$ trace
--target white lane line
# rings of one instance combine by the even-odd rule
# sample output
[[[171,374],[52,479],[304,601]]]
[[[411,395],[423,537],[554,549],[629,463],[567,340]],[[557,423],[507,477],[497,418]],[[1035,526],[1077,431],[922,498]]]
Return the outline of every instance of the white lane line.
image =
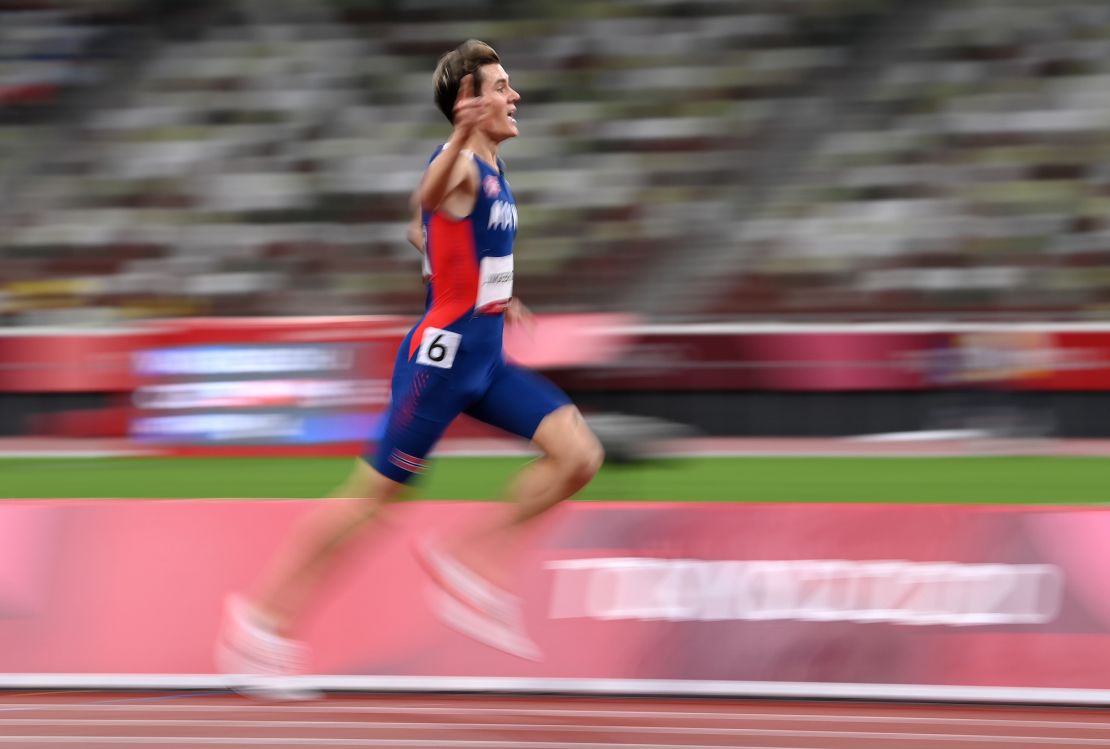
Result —
[[[857,731],[737,728],[692,729],[681,727],[595,726],[547,724],[542,725],[516,724],[480,724],[362,723],[346,722],[335,724],[304,722],[294,726],[288,723],[267,721],[200,721],[193,723],[171,721],[133,722],[114,722],[80,721],[66,722],[58,721],[58,725],[76,725],[86,727],[100,725],[166,727],[192,726],[198,728],[206,727],[280,730],[292,727],[320,729],[342,728],[366,730],[372,732],[387,730],[419,732],[485,730],[511,731],[516,733],[543,732],[638,734],[646,733],[715,736],[738,736],[804,739],[840,739],[897,741],[957,741],[981,743],[1053,743],[1079,746],[1086,745],[1107,746],[1107,739],[1047,736],[999,735]]]
[[[955,686],[945,685],[738,681],[669,679],[607,679],[492,677],[451,677],[339,675],[292,676],[282,685],[333,692],[452,692],[481,693],[498,692],[620,696],[749,697],[789,699],[837,698],[889,702],[893,700],[937,700],[996,704],[1007,703],[1110,705],[1110,689]],[[235,686],[234,678],[207,674],[124,674],[0,673],[0,687],[7,689],[118,689],[168,691],[225,689]]]
[[[786,720],[802,722],[928,724],[1059,729],[1076,728],[1110,731],[1110,715],[1105,722],[1020,719],[931,717],[856,714],[850,715],[828,715],[820,713],[768,713],[692,711],[613,710],[477,707],[338,705],[262,705],[250,703],[239,705],[223,705],[167,704],[148,702],[131,704],[48,704],[17,707],[0,704],[0,710],[14,712],[25,710],[36,712],[87,712],[116,711],[148,712],[152,711],[234,713],[333,713],[419,715],[499,715],[517,717],[625,718],[634,719],[743,721]],[[9,720],[0,718],[1,723]]]

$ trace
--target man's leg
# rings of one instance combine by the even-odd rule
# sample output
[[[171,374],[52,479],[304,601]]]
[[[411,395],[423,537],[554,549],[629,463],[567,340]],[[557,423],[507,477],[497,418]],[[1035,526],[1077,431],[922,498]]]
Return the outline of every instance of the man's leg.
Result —
[[[604,453],[600,442],[587,425],[576,407],[568,403],[544,417],[532,437],[532,442],[542,451],[542,457],[526,466],[517,476],[510,486],[509,497],[516,505],[511,519],[512,524],[523,524],[585,487],[594,477],[603,463]]]
[[[299,620],[311,598],[340,560],[342,554],[353,546],[376,521],[380,522],[386,507],[401,496],[404,485],[384,476],[359,459],[345,483],[306,518],[295,531],[293,538],[266,573],[251,604],[260,625],[285,637]]]
[[[489,520],[460,542],[455,552],[461,562],[502,589],[512,589],[512,576],[526,539],[530,523],[558,503],[574,495],[591,481],[603,463],[604,453],[600,442],[587,425],[576,407],[568,403],[544,417],[531,441],[543,454],[519,472],[510,482],[507,493],[508,505],[499,509]]]
[[[470,416],[530,440],[543,454],[523,469],[510,483],[507,494],[512,505],[499,509],[490,520],[458,543],[455,552],[462,563],[501,588],[511,588],[511,576],[529,522],[585,486],[599,470],[604,458],[602,446],[568,397],[542,376],[519,366],[505,365],[498,368],[483,398],[466,411]]]
[[[601,446],[564,393],[539,375],[517,366],[503,364],[494,368],[483,395],[466,409],[466,414],[534,442],[544,454],[518,475],[508,491],[514,504],[493,509],[478,526],[448,541],[446,548],[432,534],[418,545],[417,554],[434,581],[433,608],[444,623],[477,640],[523,658],[540,659],[540,649],[526,636],[521,601],[509,592],[528,522],[584,486],[598,470],[603,458]]]
[[[216,646],[216,664],[221,671],[242,678],[235,688],[258,696],[280,699],[310,699],[319,695],[298,687],[275,685],[271,679],[301,673],[309,663],[306,645],[288,636],[312,596],[321,586],[326,576],[338,567],[340,556],[362,537],[372,521],[379,520],[386,505],[399,496],[403,484],[390,480],[359,460],[350,477],[333,498],[325,501],[298,526],[291,540],[276,558],[256,596],[231,595],[227,598],[224,620]]]
[[[508,496],[516,504],[509,523],[523,524],[584,487],[598,471],[604,459],[603,448],[569,398],[551,382],[534,372],[516,365],[504,364],[496,369],[483,397],[466,410],[467,415],[529,440],[543,453],[541,457],[527,466],[510,484]]]
[[[415,365],[404,357],[406,345],[402,344],[392,382],[392,399],[380,441],[374,447],[372,456],[358,461],[345,483],[299,527],[292,542],[265,575],[252,604],[258,618],[273,631],[284,635],[294,627],[313,594],[336,565],[339,558],[373,524],[379,525],[388,506],[401,497],[406,483],[425,469],[425,458],[463,406],[450,373]]]
[[[228,600],[225,624],[217,649],[220,668],[226,673],[258,674],[262,675],[297,673],[308,663],[305,646],[288,636],[327,577],[339,566],[341,556],[363,538],[372,525],[382,525],[387,508],[400,497],[407,481],[424,469],[425,457],[451,419],[427,414],[406,406],[401,412],[391,411],[384,438],[378,443],[372,466],[360,459],[345,483],[327,500],[306,516],[281,554],[276,557],[253,598],[232,595]]]

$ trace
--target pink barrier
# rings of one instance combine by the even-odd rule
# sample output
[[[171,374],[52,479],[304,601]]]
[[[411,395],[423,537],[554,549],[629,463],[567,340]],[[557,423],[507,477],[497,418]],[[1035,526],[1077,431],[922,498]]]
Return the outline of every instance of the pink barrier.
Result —
[[[362,346],[365,350],[355,355],[351,372],[365,376],[388,377],[398,347],[414,318],[394,316],[368,316],[364,317],[244,318],[186,318],[137,324],[131,329],[91,331],[67,330],[25,332],[18,329],[0,332],[0,392],[126,392],[150,380],[152,365],[157,367],[157,375],[179,379],[201,376],[216,377],[217,371],[203,368],[217,346],[229,355],[238,355],[244,366],[259,364],[258,359],[248,360],[241,349],[251,346],[283,347],[289,355],[283,360],[293,366],[305,364],[297,353],[315,354],[322,345],[342,343]],[[616,329],[636,323],[634,316],[615,314],[555,314],[535,316],[533,329],[509,328],[506,335],[506,351],[511,358],[533,368],[584,366],[607,362],[619,354],[628,337]],[[287,373],[299,371],[272,367],[270,371]],[[244,368],[243,374],[256,371]]]
[[[634,315],[608,314],[537,315],[537,330],[509,329],[505,345],[510,357],[537,369],[588,370],[587,376],[573,379],[576,387],[665,390],[736,389],[795,391],[906,390],[1000,386],[1032,390],[1110,390],[1110,325],[806,326],[683,325],[665,326],[641,325]],[[146,364],[157,363],[159,376],[179,380],[220,377],[220,369],[200,366],[210,361],[215,346],[247,365],[250,346],[281,347],[291,365],[303,364],[298,354],[313,355],[333,344],[382,344],[380,348],[367,348],[354,373],[378,377],[387,376],[397,347],[412,318],[384,317],[219,319],[195,318],[140,324],[129,330],[97,332],[66,331],[0,334],[0,392],[129,392],[150,379]],[[188,354],[197,358],[190,370],[179,367]],[[288,375],[299,370],[271,367],[269,372]]]
[[[410,551],[423,532],[450,533],[494,510],[494,504],[425,502],[399,507],[389,529],[368,540],[321,598],[303,631],[314,652],[312,671],[324,675],[686,680],[752,684],[867,684],[1110,690],[1110,598],[1106,594],[1110,513],[1102,509],[997,509],[986,507],[911,506],[693,505],[633,503],[573,503],[556,511],[535,533],[519,572],[528,633],[544,653],[542,662],[524,661],[470,640],[439,623],[425,603],[430,584]],[[9,674],[209,674],[223,595],[248,585],[311,502],[104,501],[100,502],[10,502],[0,505],[0,671]]]
[[[221,319],[193,318],[140,324],[131,330],[85,333],[52,331],[0,336],[0,393],[116,393],[109,407],[39,419],[32,425],[41,432],[62,436],[128,437],[146,447],[176,454],[357,454],[378,432],[388,401],[392,368],[397,349],[412,323],[410,318],[381,317]],[[636,322],[631,316],[608,314],[537,315],[532,326],[511,327],[505,338],[507,356],[529,367],[548,369],[601,365],[619,356],[627,336],[618,331]],[[449,436],[471,436],[476,430],[473,424],[456,426]],[[487,427],[476,431],[481,436],[498,436],[498,431]]]

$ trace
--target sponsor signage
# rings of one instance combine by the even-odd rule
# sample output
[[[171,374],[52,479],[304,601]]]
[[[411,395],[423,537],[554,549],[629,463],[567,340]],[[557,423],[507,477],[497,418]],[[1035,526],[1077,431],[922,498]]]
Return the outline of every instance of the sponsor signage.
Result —
[[[488,678],[569,679],[580,685],[607,680],[660,680],[773,693],[787,683],[799,694],[830,684],[1102,690],[1110,697],[1110,608],[1104,587],[1110,568],[1110,512],[1103,508],[1010,508],[943,506],[570,503],[542,521],[519,560],[514,585],[523,598],[523,631],[539,649],[539,660],[524,660],[470,639],[447,626],[432,611],[436,590],[414,557],[413,546],[428,535],[447,536],[486,520],[496,504],[462,502],[420,502],[396,508],[387,531],[371,535],[320,597],[299,632],[312,648],[311,671],[326,683],[368,686],[389,678]],[[212,647],[225,594],[250,588],[311,502],[17,502],[0,505],[0,536],[34,540],[5,546],[11,575],[0,575],[0,671],[9,674],[212,674]]]

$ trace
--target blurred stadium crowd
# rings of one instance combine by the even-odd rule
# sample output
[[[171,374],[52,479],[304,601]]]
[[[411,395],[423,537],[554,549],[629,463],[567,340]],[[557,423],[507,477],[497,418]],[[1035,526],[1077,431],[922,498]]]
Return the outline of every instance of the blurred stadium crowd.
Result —
[[[403,238],[410,194],[430,153],[450,132],[431,100],[430,74],[439,54],[470,36],[498,48],[519,92],[522,136],[502,149],[520,208],[516,290],[540,311],[623,310],[669,319],[871,320],[920,316],[982,320],[1098,318],[1110,304],[1110,8],[1106,0],[496,0],[0,0],[0,321],[7,325],[92,324],[158,316],[415,313],[422,305],[418,256]]]

